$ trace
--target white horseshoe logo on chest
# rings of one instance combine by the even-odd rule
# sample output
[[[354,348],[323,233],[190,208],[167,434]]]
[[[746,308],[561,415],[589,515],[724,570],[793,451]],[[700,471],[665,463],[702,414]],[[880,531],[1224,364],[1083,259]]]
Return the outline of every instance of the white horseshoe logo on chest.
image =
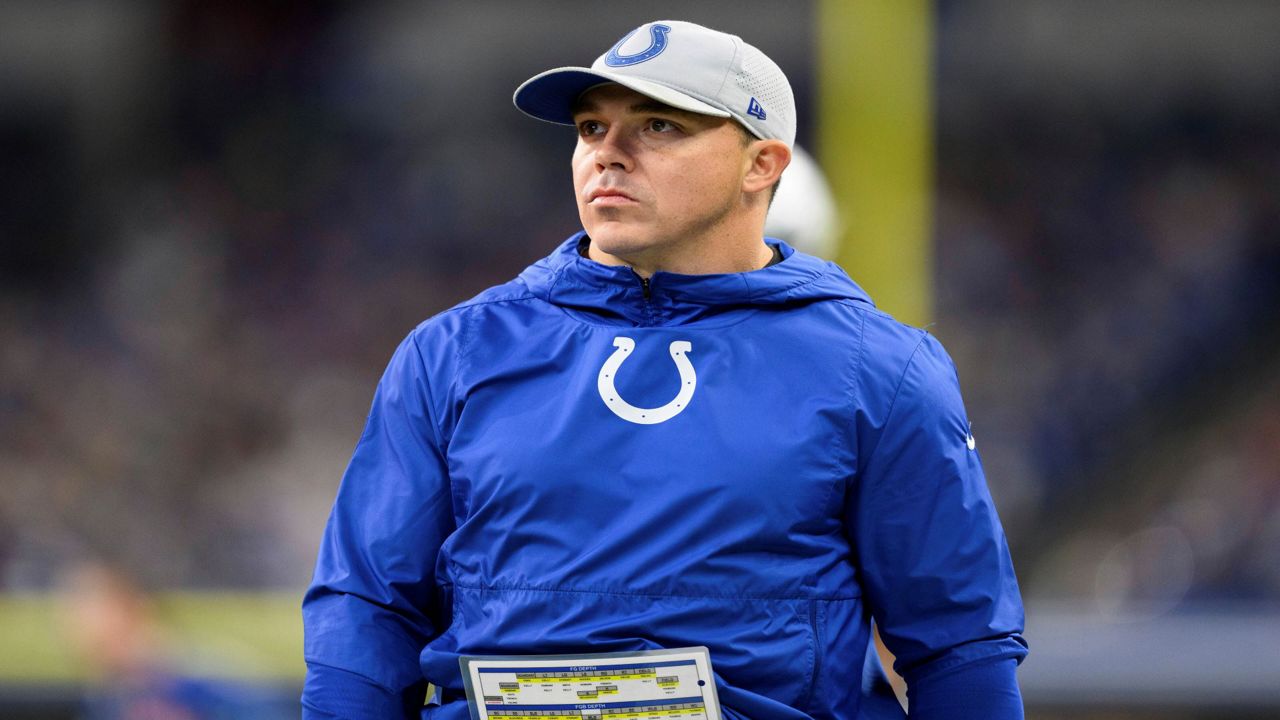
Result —
[[[693,396],[696,388],[696,373],[686,354],[691,351],[691,343],[687,341],[672,341],[669,346],[669,352],[678,370],[680,378],[680,389],[675,398],[663,406],[655,408],[638,408],[628,403],[620,397],[615,388],[615,378],[619,368],[635,349],[635,341],[631,338],[619,336],[612,342],[616,349],[605,362],[598,375],[598,391],[606,406],[617,416],[629,422],[647,425],[665,422],[684,410]]]

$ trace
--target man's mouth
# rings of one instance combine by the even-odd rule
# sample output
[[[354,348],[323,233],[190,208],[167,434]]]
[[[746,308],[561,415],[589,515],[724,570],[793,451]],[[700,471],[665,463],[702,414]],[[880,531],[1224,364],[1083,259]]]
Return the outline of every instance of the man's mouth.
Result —
[[[603,188],[592,191],[589,196],[588,201],[588,205],[605,206],[610,206],[632,204],[637,201],[626,193],[616,189],[608,188]]]

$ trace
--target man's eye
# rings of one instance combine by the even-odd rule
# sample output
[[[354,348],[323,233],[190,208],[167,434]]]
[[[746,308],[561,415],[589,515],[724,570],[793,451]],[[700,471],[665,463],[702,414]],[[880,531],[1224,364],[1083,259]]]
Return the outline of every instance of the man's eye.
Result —
[[[580,134],[584,136],[598,134],[601,130],[601,125],[599,122],[591,120],[580,122],[579,129]]]
[[[660,119],[652,119],[650,122],[650,128],[652,131],[661,133],[675,130],[676,126],[672,123],[666,120]]]

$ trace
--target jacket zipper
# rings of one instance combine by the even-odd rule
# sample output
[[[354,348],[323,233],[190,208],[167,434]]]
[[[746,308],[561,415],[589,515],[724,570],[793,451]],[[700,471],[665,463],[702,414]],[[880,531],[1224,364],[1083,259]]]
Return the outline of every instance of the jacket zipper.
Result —
[[[640,282],[644,300],[644,306],[645,324],[651,326],[658,325],[651,301],[651,286],[650,279],[638,275]]]

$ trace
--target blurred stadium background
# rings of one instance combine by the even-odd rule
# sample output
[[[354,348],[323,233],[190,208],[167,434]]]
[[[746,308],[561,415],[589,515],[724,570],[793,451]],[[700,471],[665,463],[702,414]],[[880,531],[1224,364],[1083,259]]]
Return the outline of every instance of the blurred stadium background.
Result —
[[[0,8],[0,718],[125,718],[131,702],[151,703],[149,717],[294,717],[302,669],[297,608],[328,508],[383,366],[398,341],[420,320],[514,274],[577,228],[567,169],[572,132],[523,118],[508,101],[516,84],[546,66],[586,63],[632,26],[657,17],[688,19],[740,34],[777,59],[792,79],[801,113],[800,140],[827,169],[839,212],[840,257],[891,313],[930,328],[952,352],[1025,592],[1032,653],[1020,672],[1030,718],[1272,718],[1280,716],[1280,42],[1280,3],[1267,0],[776,1],[516,2],[223,3],[183,1],[8,0]]]

